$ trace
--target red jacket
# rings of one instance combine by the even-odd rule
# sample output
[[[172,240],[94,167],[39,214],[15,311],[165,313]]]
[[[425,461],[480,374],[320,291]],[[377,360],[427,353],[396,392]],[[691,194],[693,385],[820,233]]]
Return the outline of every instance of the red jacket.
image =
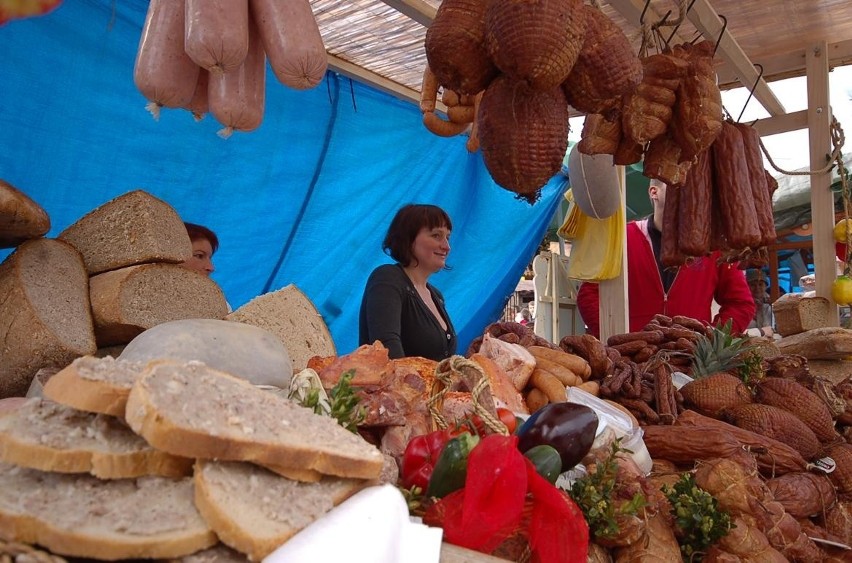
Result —
[[[682,315],[711,323],[711,307],[713,299],[721,306],[718,315],[712,320],[714,324],[732,319],[732,331],[744,332],[755,314],[755,305],[743,272],[734,264],[718,263],[720,253],[716,252],[707,257],[697,259],[687,265],[680,267],[667,294],[665,293],[647,230],[648,219],[628,223],[627,229],[629,326],[631,332],[642,330],[655,314],[662,313],[669,316]],[[599,299],[598,284],[586,282],[581,285],[577,298],[578,308],[590,334],[599,336]]]

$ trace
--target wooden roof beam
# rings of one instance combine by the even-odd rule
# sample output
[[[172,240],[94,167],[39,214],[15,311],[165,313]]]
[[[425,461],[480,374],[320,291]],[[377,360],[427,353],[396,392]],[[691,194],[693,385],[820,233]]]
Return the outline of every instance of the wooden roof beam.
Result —
[[[768,82],[805,75],[806,55],[805,49],[802,48],[794,51],[761,58],[757,60],[764,68],[763,78]],[[852,64],[852,38],[828,44],[829,69]],[[740,87],[751,87],[753,83],[742,83],[735,70],[729,67],[719,68],[719,86],[725,90]]]
[[[751,85],[756,84],[754,91],[754,96],[772,116],[782,115],[786,113],[786,109],[767,84],[745,53],[727,29],[722,20],[707,0],[696,0],[687,15],[691,23],[702,33],[705,38],[717,38],[722,34],[718,47],[719,55],[733,68],[741,83]]]
[[[384,3],[426,27],[428,27],[434,19],[437,11],[438,10],[423,0],[382,0]]]

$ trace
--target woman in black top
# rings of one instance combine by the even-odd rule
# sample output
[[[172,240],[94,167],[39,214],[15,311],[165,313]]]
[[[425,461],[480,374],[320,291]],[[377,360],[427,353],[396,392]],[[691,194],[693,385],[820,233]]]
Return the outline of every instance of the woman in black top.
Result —
[[[446,259],[450,250],[449,241],[452,224],[445,211],[435,205],[410,204],[401,208],[392,220],[383,243],[383,250],[398,263],[379,266],[370,275],[362,299],[359,320],[359,344],[371,344],[379,339],[388,350],[391,358],[418,356],[440,361],[456,353],[456,335],[445,308],[442,294],[427,281],[432,274],[446,268]]]

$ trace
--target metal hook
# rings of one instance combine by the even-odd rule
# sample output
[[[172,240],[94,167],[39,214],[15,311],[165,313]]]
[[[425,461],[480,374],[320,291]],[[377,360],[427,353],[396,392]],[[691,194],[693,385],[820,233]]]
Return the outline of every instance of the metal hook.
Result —
[[[686,9],[686,11],[681,21],[681,23],[674,27],[671,33],[665,43],[667,47],[682,23],[686,18],[686,13],[687,15],[694,4],[696,0],[691,0]]]
[[[723,24],[722,28],[719,33],[719,36],[715,45],[713,53],[715,57],[715,55],[726,29],[727,25],[727,19],[724,15],[719,15],[719,18],[723,20]]]
[[[754,92],[763,75],[764,69],[763,65],[759,63],[753,63],[754,67],[759,67],[759,73],[752,86],[749,92],[749,94],[744,104],[741,112],[738,117],[736,121],[739,123],[746,108],[753,95]]]
[[[650,0],[645,0],[644,6],[642,11],[640,15],[639,22],[640,26],[645,24],[644,23],[644,18],[647,10],[650,4]]]

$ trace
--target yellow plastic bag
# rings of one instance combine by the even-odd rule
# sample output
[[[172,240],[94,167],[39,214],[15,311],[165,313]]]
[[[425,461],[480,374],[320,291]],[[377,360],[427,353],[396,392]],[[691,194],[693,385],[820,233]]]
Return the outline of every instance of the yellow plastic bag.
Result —
[[[622,256],[625,238],[626,218],[624,207],[620,205],[615,214],[605,219],[598,219],[585,215],[575,203],[569,189],[565,196],[570,203],[568,215],[556,234],[572,242],[568,268],[568,276],[573,279],[597,282],[617,277],[621,272]]]

